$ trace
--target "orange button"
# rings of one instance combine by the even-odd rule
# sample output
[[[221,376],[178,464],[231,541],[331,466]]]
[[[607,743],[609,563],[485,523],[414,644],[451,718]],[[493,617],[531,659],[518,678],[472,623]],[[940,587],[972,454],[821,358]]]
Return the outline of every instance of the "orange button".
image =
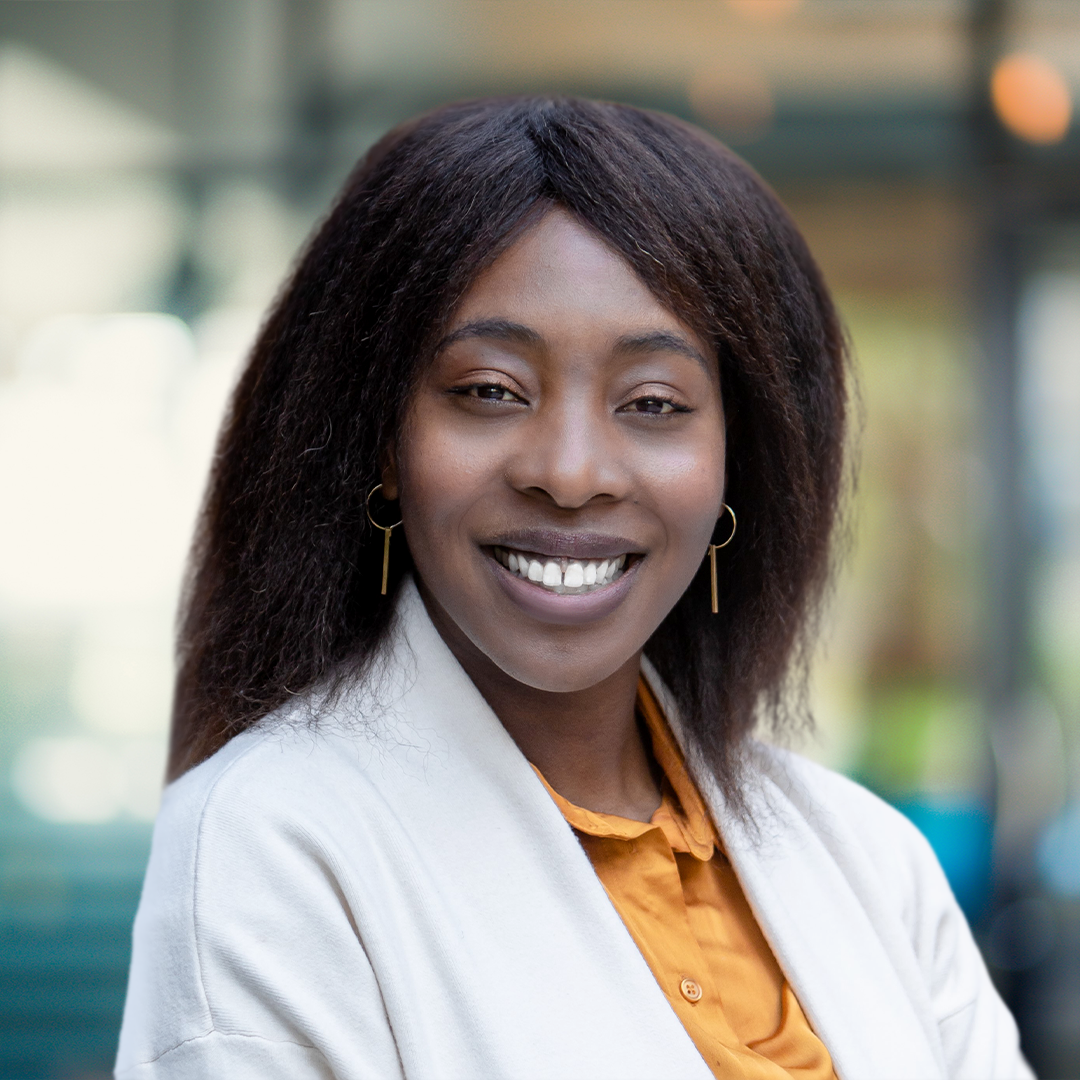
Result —
[[[680,990],[684,998],[691,1003],[696,1003],[702,998],[703,994],[701,986],[694,981],[688,978],[683,978],[680,984]]]

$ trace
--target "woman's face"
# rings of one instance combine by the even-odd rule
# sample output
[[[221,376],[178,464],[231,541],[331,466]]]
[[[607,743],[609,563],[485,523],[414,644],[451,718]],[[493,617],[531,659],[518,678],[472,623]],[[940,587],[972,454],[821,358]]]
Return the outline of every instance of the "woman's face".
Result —
[[[633,659],[679,598],[701,564],[723,501],[725,434],[716,358],[706,343],[656,299],[621,256],[563,211],[554,210],[529,229],[471,285],[414,396],[402,434],[384,474],[385,494],[400,499],[404,529],[425,599],[437,626],[456,652],[475,650],[513,679],[539,690],[561,692],[588,689]]]

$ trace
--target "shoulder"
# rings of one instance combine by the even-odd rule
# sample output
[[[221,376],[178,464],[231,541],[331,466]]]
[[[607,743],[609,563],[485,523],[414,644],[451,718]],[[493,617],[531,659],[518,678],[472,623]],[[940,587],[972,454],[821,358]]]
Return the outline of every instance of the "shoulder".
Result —
[[[750,751],[753,774],[772,783],[815,831],[828,843],[833,829],[842,828],[846,843],[855,839],[868,855],[884,854],[888,860],[894,852],[918,860],[929,858],[936,862],[929,844],[913,823],[902,813],[883,799],[852,779],[790,750],[755,742]]]
[[[173,914],[192,919],[194,933],[214,910],[212,905],[235,906],[237,887],[259,892],[266,888],[278,896],[290,881],[304,881],[305,865],[314,876],[338,843],[347,821],[359,822],[358,804],[373,796],[366,775],[373,758],[379,756],[378,742],[359,721],[351,729],[338,711],[316,712],[308,699],[301,699],[289,710],[272,715],[240,735],[165,789],[155,828],[142,907],[149,909],[156,895]]]
[[[759,796],[769,803],[783,803],[782,818],[794,816],[822,847],[830,860],[869,904],[871,897],[892,909],[910,931],[937,912],[962,919],[943,871],[930,845],[918,828],[901,812],[857,782],[789,750],[755,742],[751,750],[753,784],[758,784]]]
[[[176,841],[183,837],[198,836],[202,850],[221,824],[227,826],[226,833],[250,842],[251,834],[243,835],[246,820],[268,828],[289,819],[335,818],[340,799],[364,789],[363,777],[407,740],[396,725],[392,709],[372,701],[366,684],[344,682],[335,694],[319,688],[308,691],[230,740],[212,756],[187,772],[165,788],[154,836]]]
[[[859,810],[869,813],[876,826],[883,822],[896,824],[898,819],[907,820],[886,802],[855,781],[792,750],[755,740],[750,744],[748,756],[752,772],[767,777],[779,786],[788,796],[809,812],[815,806],[827,806],[836,810]]]
[[[206,761],[193,768],[165,788],[155,825],[147,883],[162,875],[182,874],[189,888],[173,895],[194,891],[200,884],[194,875],[197,867],[226,853],[229,847],[252,844],[255,827],[262,833],[302,806],[311,806],[312,791],[306,774],[317,768],[332,778],[318,735],[276,722],[276,717],[237,736]]]
[[[776,830],[775,858],[792,857],[807,868],[807,888],[842,877],[846,894],[853,897],[911,1000],[924,1000],[940,1039],[949,1075],[1030,1076],[1020,1054],[1015,1024],[994,989],[977,946],[931,846],[908,818],[858,783],[790,751],[755,743],[751,750],[756,805],[769,807],[764,816],[762,847],[768,849],[770,827]]]
[[[350,891],[343,883],[353,870],[342,856],[342,834],[362,821],[340,793],[361,790],[363,739],[344,739],[330,722],[325,732],[295,716],[282,716],[247,731],[166,788],[154,832],[151,855],[134,930],[134,947],[118,1063],[128,1066],[197,1051],[209,1060],[224,1047],[264,1043],[297,1048],[298,1053],[328,1052],[336,1040],[323,1038],[326,1019],[341,1012],[338,987],[351,986],[357,1009],[369,1001],[368,1017],[383,1016],[373,975],[342,895]],[[283,1005],[276,987],[285,982],[293,989],[293,1002]],[[322,959],[322,981],[313,976],[313,955]],[[375,1045],[386,1040],[381,1028],[370,1036]]]

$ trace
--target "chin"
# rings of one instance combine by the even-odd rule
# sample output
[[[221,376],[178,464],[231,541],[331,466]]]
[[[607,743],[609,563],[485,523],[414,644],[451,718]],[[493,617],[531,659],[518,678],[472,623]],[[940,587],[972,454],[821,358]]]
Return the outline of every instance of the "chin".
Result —
[[[543,658],[534,663],[522,664],[518,653],[507,654],[504,643],[498,650],[482,650],[491,662],[510,678],[535,690],[550,693],[572,693],[589,689],[613,675],[640,653],[640,647],[602,657],[590,656],[586,662],[569,663],[567,653],[591,652],[588,645],[574,645],[565,650],[543,650]]]

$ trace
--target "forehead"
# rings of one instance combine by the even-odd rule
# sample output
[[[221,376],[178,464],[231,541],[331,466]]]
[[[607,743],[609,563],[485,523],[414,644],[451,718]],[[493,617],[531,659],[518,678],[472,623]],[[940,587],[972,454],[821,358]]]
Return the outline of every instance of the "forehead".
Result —
[[[622,255],[564,210],[554,208],[524,233],[473,282],[451,320],[450,329],[480,319],[507,319],[530,327],[546,338],[589,332],[594,335],[624,336],[629,330],[676,330],[689,337],[706,356],[712,350],[653,294]]]

